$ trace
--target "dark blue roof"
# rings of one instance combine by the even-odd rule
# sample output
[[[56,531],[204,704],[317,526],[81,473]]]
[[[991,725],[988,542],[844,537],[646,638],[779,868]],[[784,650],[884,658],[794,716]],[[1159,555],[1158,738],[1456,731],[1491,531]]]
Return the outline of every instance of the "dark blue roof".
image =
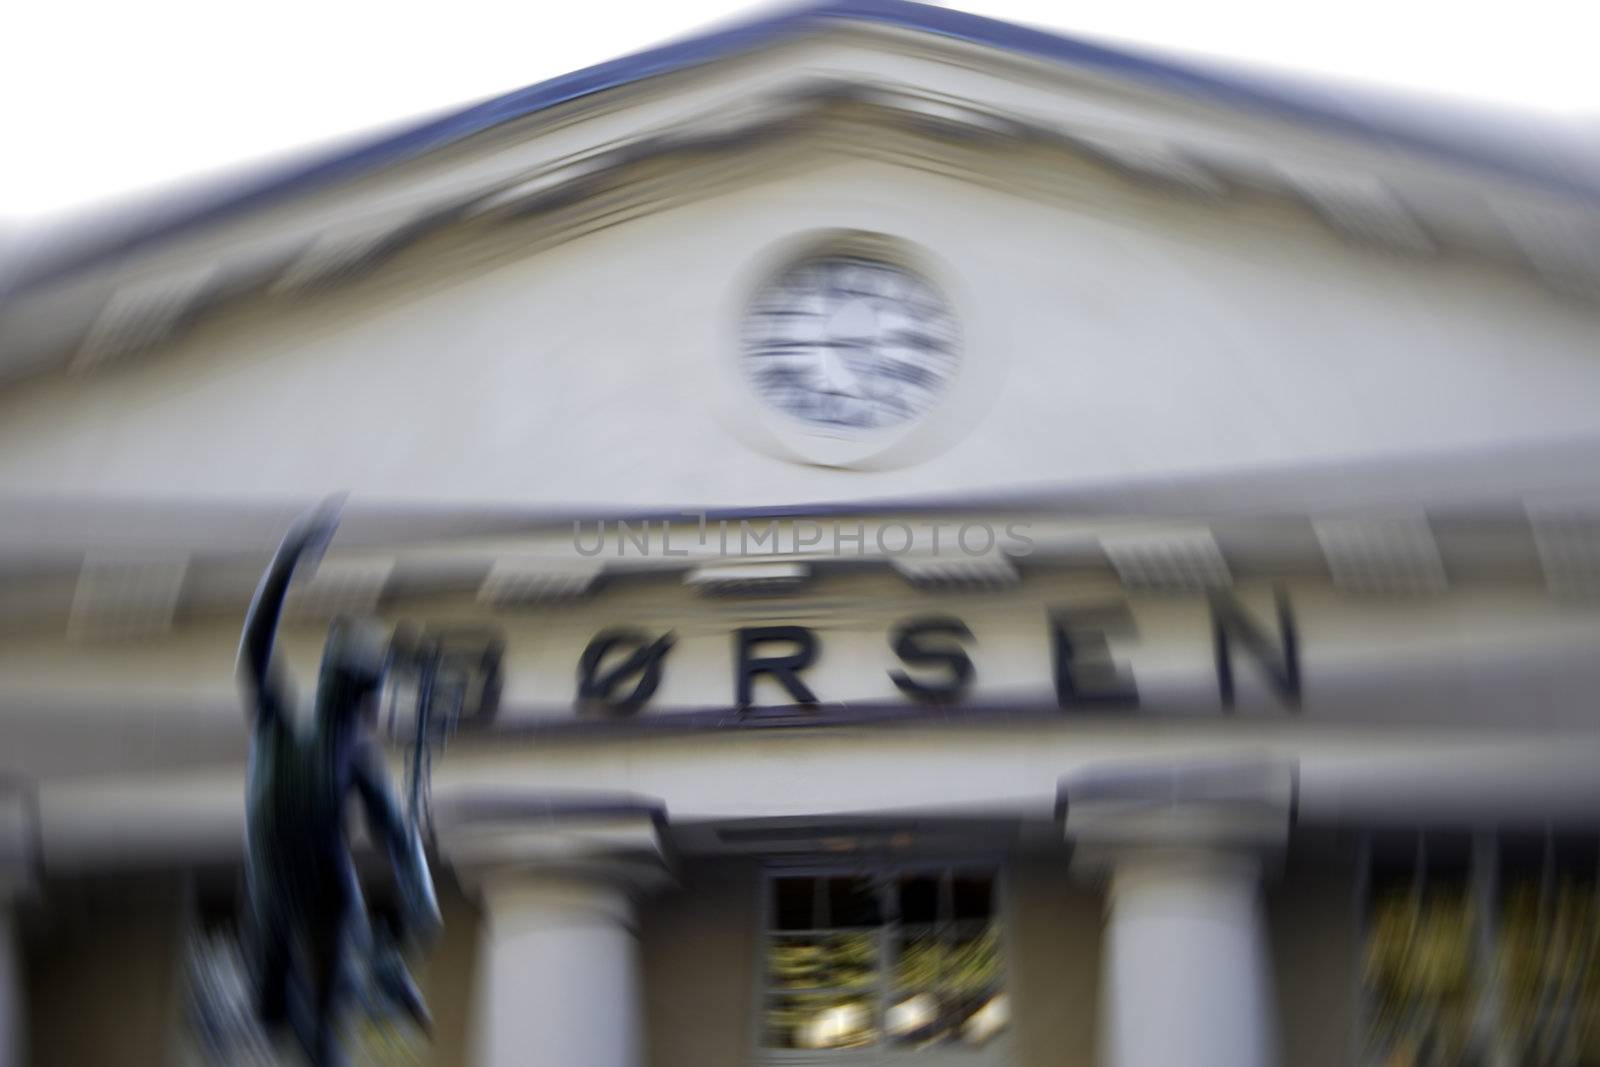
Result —
[[[30,288],[91,264],[259,207],[346,181],[429,153],[500,125],[585,96],[811,34],[842,21],[887,25],[963,40],[1077,68],[1112,74],[1147,86],[1236,107],[1267,112],[1385,144],[1421,151],[1590,198],[1600,197],[1600,179],[1588,154],[1543,132],[1443,119],[1443,113],[1383,98],[1110,47],[960,11],[902,0],[836,0],[788,9],[593,66],[375,136],[307,160],[256,171],[233,183],[215,183],[147,210],[136,220],[98,226],[81,240],[60,242],[24,263],[12,291]]]

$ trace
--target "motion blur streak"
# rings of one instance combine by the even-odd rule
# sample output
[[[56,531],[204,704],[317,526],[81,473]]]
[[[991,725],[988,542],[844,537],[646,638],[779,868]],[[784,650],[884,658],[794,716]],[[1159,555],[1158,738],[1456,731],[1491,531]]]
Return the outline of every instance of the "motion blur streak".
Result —
[[[43,232],[0,259],[0,1027],[8,1064],[436,1063],[568,1067],[883,1064],[1158,1067],[1600,1064],[1600,480],[1600,178],[1595,141],[1560,127],[1159,56],[898,0],[783,8],[287,163]]]

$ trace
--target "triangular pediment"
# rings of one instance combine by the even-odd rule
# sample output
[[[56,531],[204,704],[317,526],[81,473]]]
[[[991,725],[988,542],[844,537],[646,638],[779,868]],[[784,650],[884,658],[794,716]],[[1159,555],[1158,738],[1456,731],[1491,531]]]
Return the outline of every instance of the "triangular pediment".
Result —
[[[795,9],[573,73],[288,167],[278,167],[44,242],[9,266],[6,327],[0,331],[0,374],[11,376],[67,360],[84,367],[165,343],[174,329],[241,295],[314,291],[351,279],[444,232],[544,215],[539,247],[749,179],[777,156],[826,158],[835,152],[889,159],[1034,196],[1055,196],[1097,174],[1205,203],[1265,192],[1287,198],[1346,237],[1419,253],[1446,247],[1530,265],[1563,288],[1590,291],[1600,274],[1589,248],[1600,185],[1591,153],[1543,128],[1525,134],[1545,150],[1535,154],[1497,121],[1464,122],[1453,116],[1096,44],[901,0],[870,0]]]
[[[1575,356],[1595,330],[1595,302],[1552,294],[1551,282],[1579,294],[1596,266],[1587,236],[1600,219],[1579,185],[1497,164],[1476,147],[1376,132],[1259,85],[959,16],[963,33],[916,5],[831,8],[613,64],[467,110],[264,185],[79,262],[36,271],[8,295],[0,348],[17,378],[0,393],[0,490],[98,493],[129,488],[197,496],[297,491],[305,469],[379,497],[643,506],[863,499],[1051,484],[1105,485],[1144,478],[1547,442],[1587,434],[1600,368]],[[958,387],[901,437],[845,444],[765,413],[739,366],[741,325],[756,287],[795,257],[844,238],[888,249],[948,294],[964,345]]]

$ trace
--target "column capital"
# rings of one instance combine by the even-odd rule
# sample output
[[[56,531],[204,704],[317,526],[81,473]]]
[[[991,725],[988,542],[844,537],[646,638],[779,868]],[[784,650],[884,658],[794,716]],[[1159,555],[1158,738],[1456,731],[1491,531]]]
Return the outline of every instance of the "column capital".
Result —
[[[572,882],[600,882],[635,896],[670,883],[672,864],[664,833],[666,824],[665,806],[645,798],[613,795],[549,795],[511,789],[456,792],[435,799],[437,836],[440,853],[463,883],[478,888],[495,888],[536,876]]]
[[[636,907],[637,897],[668,880],[662,806],[635,797],[538,795],[510,790],[451,795],[435,805],[441,848],[447,860],[479,890],[484,905],[471,1060],[480,1067],[507,1067],[530,1063],[592,1067],[641,1067],[646,1058]]]
[[[1075,864],[1094,869],[1133,855],[1174,863],[1215,862],[1204,855],[1231,852],[1258,857],[1274,856],[1284,848],[1295,814],[1298,774],[1296,761],[1267,757],[1225,760],[1149,762],[1088,768],[1062,778],[1057,789],[1065,836],[1075,847]]]

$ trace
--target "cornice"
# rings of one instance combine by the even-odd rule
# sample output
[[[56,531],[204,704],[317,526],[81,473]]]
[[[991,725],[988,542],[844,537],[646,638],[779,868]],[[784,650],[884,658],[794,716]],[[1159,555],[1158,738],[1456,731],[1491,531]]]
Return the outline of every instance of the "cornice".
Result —
[[[1089,196],[1114,204],[1229,210],[1237,222],[1252,217],[1229,206],[1266,195],[1299,208],[1293,217],[1383,254],[1429,259],[1453,254],[1484,258],[1531,274],[1564,296],[1600,297],[1600,208],[1593,199],[1336,130],[1306,130],[1279,116],[1219,112],[1142,87],[1108,86],[1102,73],[1055,70],[1053,79],[1022,79],[969,42],[935,41],[882,29],[795,42],[774,69],[695,71],[686,83],[654,98],[635,87],[572,104],[576,115],[551,114],[516,137],[517,124],[495,129],[478,148],[456,147],[426,165],[414,163],[385,179],[390,185],[328,191],[314,204],[168,245],[0,297],[0,380],[61,365],[84,372],[163,347],[206,316],[241,303],[271,301],[275,313],[377,275],[424,241],[501,254],[527,255],[623,222],[789,171],[797,160],[879,159],[1069,207]]]

